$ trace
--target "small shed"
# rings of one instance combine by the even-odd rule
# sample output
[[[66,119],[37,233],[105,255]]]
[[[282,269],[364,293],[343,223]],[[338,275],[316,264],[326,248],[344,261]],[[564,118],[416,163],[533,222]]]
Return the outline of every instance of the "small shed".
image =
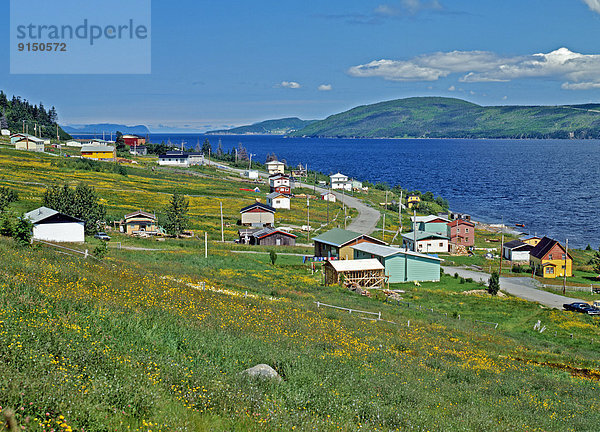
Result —
[[[85,239],[84,221],[74,217],[60,213],[58,211],[45,207],[42,207],[27,213],[23,216],[32,222],[33,226],[33,239],[60,243],[63,242],[84,243]]]
[[[358,260],[326,261],[323,267],[325,279],[325,285],[339,284],[341,281],[347,287],[357,287],[369,289],[374,288],[382,288],[387,280],[384,266],[376,259]]]
[[[334,203],[337,201],[336,195],[334,193],[330,192],[326,192],[321,194],[321,199],[327,201]]]
[[[275,209],[285,209],[290,210],[290,201],[291,201],[289,196],[279,192],[274,192],[267,195],[267,204]]]
[[[372,259],[376,259],[384,265],[385,269],[385,273],[388,278],[390,283],[400,283],[412,281],[420,281],[418,282],[430,281],[439,282],[441,273],[440,266],[443,260],[437,257],[423,254],[407,250],[394,247],[378,245],[367,243],[362,243],[352,247],[354,250],[354,260]]]
[[[45,150],[44,140],[28,137],[24,138],[16,139],[14,143],[16,151],[17,150],[31,151],[40,152],[44,152]]]

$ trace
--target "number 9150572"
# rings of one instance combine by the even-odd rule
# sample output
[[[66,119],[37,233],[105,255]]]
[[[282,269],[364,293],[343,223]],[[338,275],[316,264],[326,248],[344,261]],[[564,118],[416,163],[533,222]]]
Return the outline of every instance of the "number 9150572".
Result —
[[[61,43],[55,42],[53,43],[18,43],[18,51],[23,52],[23,51],[32,52],[67,52],[67,43]]]

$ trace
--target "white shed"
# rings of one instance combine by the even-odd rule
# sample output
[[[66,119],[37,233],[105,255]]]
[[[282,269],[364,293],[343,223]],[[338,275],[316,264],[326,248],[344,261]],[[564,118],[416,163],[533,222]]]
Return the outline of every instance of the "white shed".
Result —
[[[6,129],[1,129],[0,133],[1,133],[2,136],[10,136],[11,134],[10,130]]]
[[[530,251],[534,249],[534,246],[527,244],[520,240],[514,240],[504,244],[502,249],[504,258],[511,261],[530,261]]]
[[[63,242],[83,243],[85,240],[84,221],[58,212],[58,211],[45,207],[41,207],[37,209],[25,214],[25,217],[33,223],[33,239],[62,243]]]

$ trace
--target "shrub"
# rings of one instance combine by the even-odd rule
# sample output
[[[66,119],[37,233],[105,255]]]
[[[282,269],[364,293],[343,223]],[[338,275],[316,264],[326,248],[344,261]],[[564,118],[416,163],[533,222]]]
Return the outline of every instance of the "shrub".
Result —
[[[462,277],[460,277],[459,282],[460,284],[464,284],[465,283],[465,279]]]
[[[13,230],[13,237],[20,245],[25,247],[30,245],[32,236],[33,225],[28,219],[24,217],[19,218]]]
[[[488,292],[492,295],[497,295],[498,292],[500,288],[500,284],[499,275],[497,271],[493,271],[491,275],[488,284]]]
[[[14,216],[9,213],[3,213],[0,217],[0,235],[11,237],[13,236],[14,226]]]
[[[99,259],[103,259],[106,255],[108,251],[108,249],[107,242],[101,240],[99,244],[97,245],[93,251],[93,255],[97,258]]]
[[[514,264],[512,267],[512,272],[515,273],[521,273],[523,270],[522,266],[517,264]]]
[[[273,250],[271,250],[269,254],[269,257],[272,265],[275,266],[275,265],[277,258],[277,253]]]
[[[455,280],[456,279],[459,277],[458,273],[455,273],[454,276]]]

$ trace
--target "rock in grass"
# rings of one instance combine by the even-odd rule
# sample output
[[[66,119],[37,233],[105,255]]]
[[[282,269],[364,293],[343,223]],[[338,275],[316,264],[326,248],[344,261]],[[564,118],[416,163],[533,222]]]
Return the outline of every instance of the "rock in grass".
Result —
[[[251,377],[254,377],[266,379],[271,379],[281,383],[282,379],[278,373],[274,369],[268,365],[264,364],[259,364],[243,371],[242,374],[245,374]]]

